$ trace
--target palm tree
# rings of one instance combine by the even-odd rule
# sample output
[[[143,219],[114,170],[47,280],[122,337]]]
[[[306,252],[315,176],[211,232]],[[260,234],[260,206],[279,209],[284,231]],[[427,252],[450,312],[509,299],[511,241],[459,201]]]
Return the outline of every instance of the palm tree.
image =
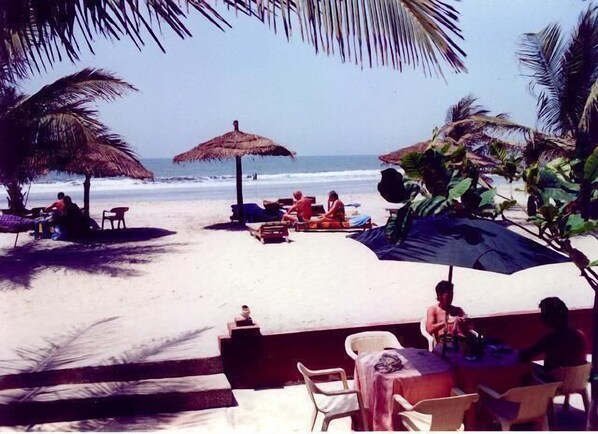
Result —
[[[563,37],[561,27],[554,22],[539,32],[524,34],[519,53],[520,62],[529,71],[528,75],[531,79],[530,90],[537,98],[538,118],[545,131],[565,141],[569,141],[575,143],[575,156],[584,162],[590,156],[598,142],[598,81],[598,17],[597,8],[591,5],[580,17],[576,27],[568,40]],[[582,217],[588,218],[591,193],[591,183],[585,179],[581,184]],[[579,179],[583,179],[583,165],[578,165]]]
[[[294,27],[299,27],[302,39],[312,45],[316,51],[339,55],[343,61],[348,60],[360,65],[378,63],[400,69],[407,65],[420,66],[426,74],[442,74],[440,63],[444,60],[454,72],[464,71],[463,52],[453,39],[463,39],[458,24],[458,12],[443,0],[389,0],[373,2],[369,0],[338,1],[316,0],[222,0],[237,11],[273,25],[275,32],[281,25],[288,39]],[[99,35],[111,39],[130,38],[140,49],[147,34],[164,51],[156,31],[166,25],[182,38],[191,36],[184,22],[192,8],[220,29],[231,26],[212,6],[217,0],[58,0],[46,1],[20,0],[0,2],[0,81],[22,77],[24,70],[15,67],[24,61],[31,71],[40,71],[65,57],[76,61],[84,45],[93,53],[93,38]]]
[[[85,69],[79,72],[60,79],[30,96],[20,93],[15,87],[9,86],[0,87],[0,182],[6,186],[9,194],[9,204],[11,209],[18,212],[24,208],[22,201],[21,186],[49,170],[58,170],[65,166],[80,150],[89,144],[99,142],[110,145],[114,142],[121,148],[127,148],[119,137],[110,133],[107,127],[98,120],[96,111],[89,107],[96,99],[112,100],[130,90],[136,90],[133,86],[109,73],[101,70]]]
[[[531,79],[530,90],[537,98],[538,118],[544,130],[562,141],[574,144],[574,159],[571,165],[573,174],[580,187],[577,199],[570,204],[579,207],[582,218],[587,221],[591,215],[592,185],[595,179],[598,133],[598,9],[591,4],[586,11],[580,15],[578,23],[569,38],[564,37],[560,26],[555,23],[549,25],[539,32],[524,34],[518,55],[522,64],[528,71],[528,75]],[[596,429],[598,420],[597,410],[598,400],[598,335],[594,334],[593,342],[592,402],[589,418],[589,428]],[[598,275],[582,261],[576,260],[572,253],[579,253],[572,249],[567,235],[561,243],[567,247],[574,262],[580,267],[580,271],[595,291],[594,316],[595,329],[598,324]]]

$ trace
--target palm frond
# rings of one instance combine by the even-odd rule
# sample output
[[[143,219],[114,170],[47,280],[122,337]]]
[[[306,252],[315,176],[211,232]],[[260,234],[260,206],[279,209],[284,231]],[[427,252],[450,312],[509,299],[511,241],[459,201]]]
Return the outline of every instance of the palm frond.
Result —
[[[576,135],[591,88],[598,77],[598,15],[596,7],[591,7],[581,15],[578,23],[562,56],[561,67],[561,78],[562,86],[560,127],[558,131],[564,134],[568,133]]]
[[[26,98],[14,109],[30,112],[75,102],[84,103],[89,103],[96,100],[105,100],[110,101],[122,96],[128,91],[137,91],[135,87],[111,73],[100,69],[86,68],[78,72],[61,78],[50,84],[45,86],[34,94]]]
[[[548,128],[556,128],[560,120],[562,85],[560,73],[560,63],[564,49],[560,25],[553,23],[537,33],[526,33],[521,40],[521,47],[518,52],[520,63],[531,72],[526,75],[533,80],[529,87],[530,93],[538,95],[538,117],[544,121]]]
[[[373,65],[373,60],[400,70],[406,65],[420,67],[427,74],[432,72],[442,74],[440,64],[445,61],[454,72],[465,71],[463,60],[465,54],[455,41],[462,38],[456,9],[443,0],[267,0],[223,0],[224,4],[238,12],[256,17],[272,26],[276,32],[281,21],[287,38],[291,37],[293,25],[299,26],[302,39],[312,45],[315,50],[338,55],[344,60],[353,58],[356,63]],[[39,71],[65,55],[72,60],[78,59],[82,46],[86,46],[93,52],[93,39],[96,34],[112,40],[127,36],[141,49],[147,35],[164,51],[160,38],[155,31],[166,25],[182,39],[191,35],[184,23],[191,8],[222,30],[231,25],[211,6],[217,1],[205,0],[125,0],[120,1],[86,0],[55,0],[51,2],[23,0],[17,2],[0,2],[0,32],[3,42],[0,46],[0,60],[17,57],[28,59],[30,69]],[[364,44],[368,60],[363,60]]]

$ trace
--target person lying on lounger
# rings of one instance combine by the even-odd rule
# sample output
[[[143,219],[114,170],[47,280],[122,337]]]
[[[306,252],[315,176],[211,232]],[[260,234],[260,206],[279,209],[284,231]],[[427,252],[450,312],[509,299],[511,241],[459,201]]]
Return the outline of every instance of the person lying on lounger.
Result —
[[[454,294],[453,291],[454,288],[452,283],[444,280],[437,284],[436,289],[438,304],[433,305],[428,308],[426,318],[426,329],[430,334],[434,335],[438,342],[445,332],[449,334],[460,336],[467,336],[471,330],[471,324],[462,308],[452,304]]]
[[[303,196],[302,191],[297,190],[293,194],[295,201],[294,205],[282,216],[282,221],[289,221],[293,223],[309,221],[312,216],[311,200]],[[295,212],[297,214],[290,214]]]
[[[340,200],[338,194],[333,190],[329,192],[328,205],[328,211],[322,216],[314,218],[312,221],[321,222],[341,222],[341,223],[345,221],[345,208],[344,203]]]

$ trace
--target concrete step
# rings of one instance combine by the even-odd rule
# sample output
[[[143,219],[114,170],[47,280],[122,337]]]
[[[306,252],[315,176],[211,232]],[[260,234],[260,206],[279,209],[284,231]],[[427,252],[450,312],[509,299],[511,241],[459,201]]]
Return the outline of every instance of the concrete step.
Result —
[[[81,384],[65,384],[27,389],[8,389],[0,392],[0,426],[28,425],[55,422],[94,419],[145,416],[155,414],[235,406],[236,402],[225,374],[217,374],[120,382],[108,382]]]

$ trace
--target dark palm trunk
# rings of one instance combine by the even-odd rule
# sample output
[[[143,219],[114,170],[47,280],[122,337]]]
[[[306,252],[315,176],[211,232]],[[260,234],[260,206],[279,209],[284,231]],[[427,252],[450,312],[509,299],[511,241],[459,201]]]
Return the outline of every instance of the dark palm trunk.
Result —
[[[8,196],[7,198],[8,204],[8,208],[12,214],[24,214],[25,212],[24,195],[22,191],[22,185],[17,181],[10,181],[5,184]]]

